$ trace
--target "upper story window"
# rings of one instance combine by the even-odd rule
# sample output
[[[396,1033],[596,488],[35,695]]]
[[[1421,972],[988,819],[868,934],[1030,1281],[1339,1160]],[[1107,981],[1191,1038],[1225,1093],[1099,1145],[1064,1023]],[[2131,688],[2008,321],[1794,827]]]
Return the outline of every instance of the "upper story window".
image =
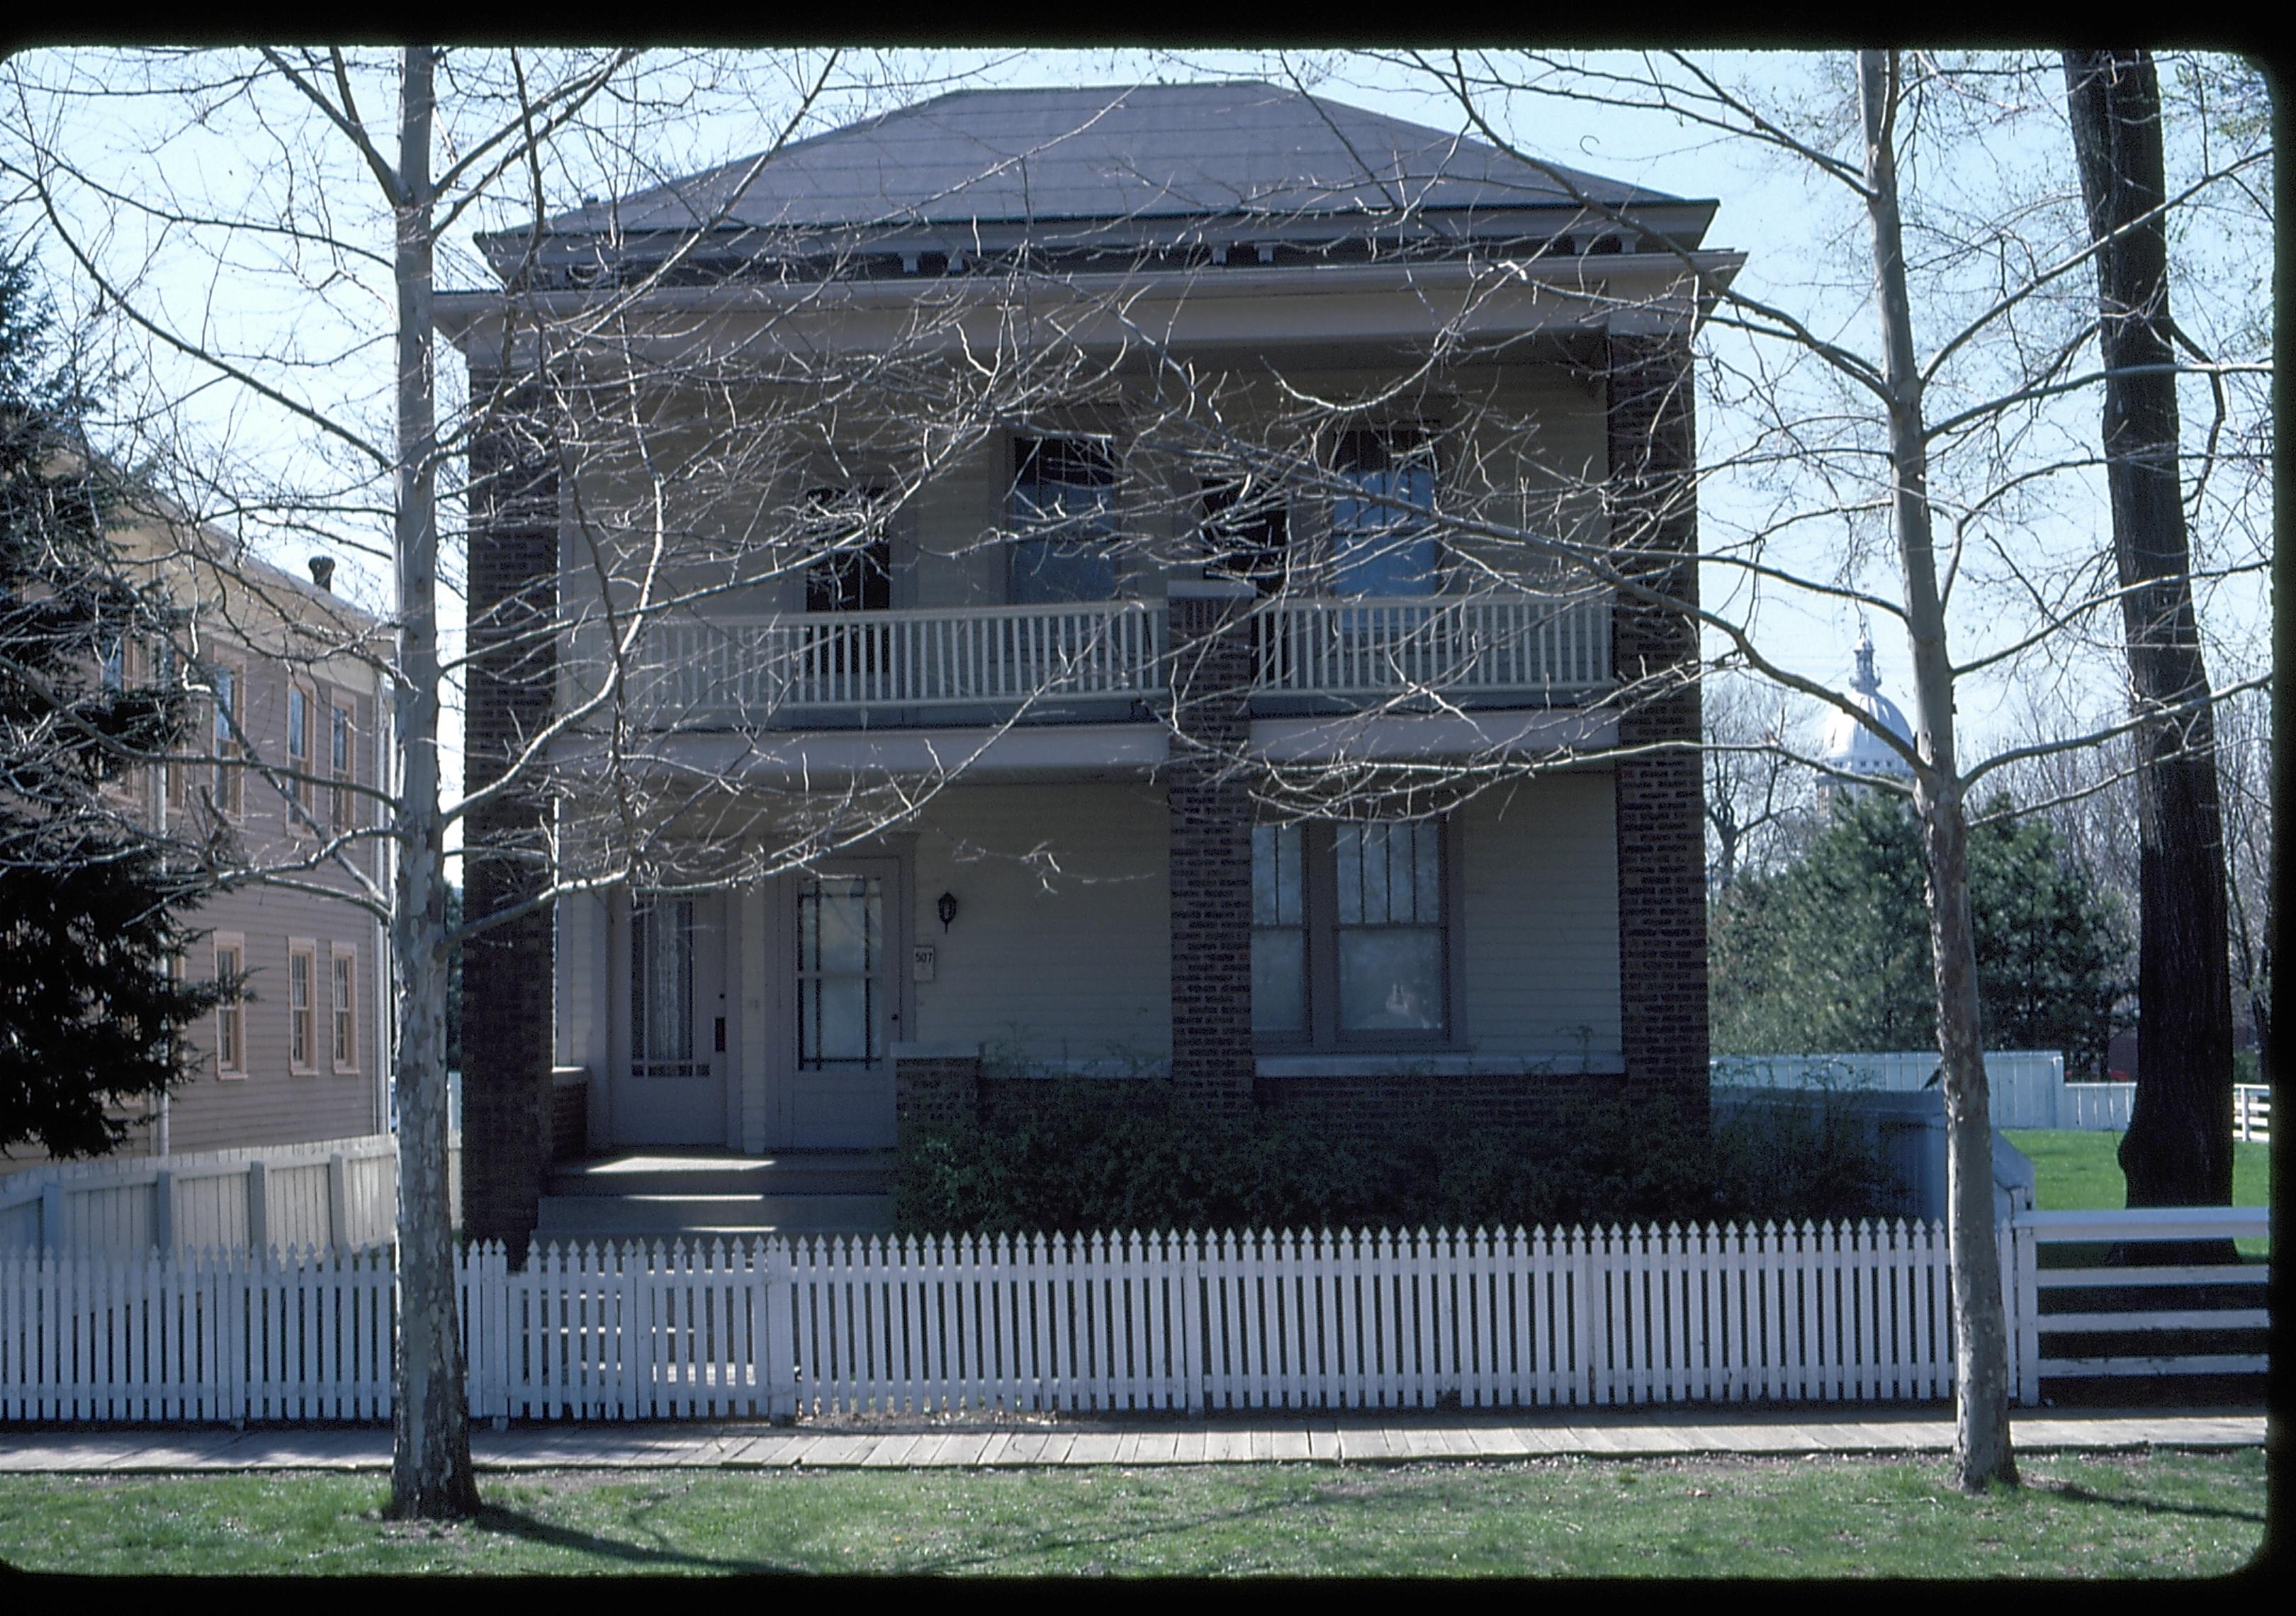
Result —
[[[1115,463],[1102,441],[1082,438],[1023,438],[1015,440],[1015,469],[1011,497],[1011,521],[1018,536],[1013,547],[1010,599],[1019,604],[1110,599],[1115,595],[1114,513]]]
[[[217,809],[234,816],[242,810],[243,774],[237,762],[242,752],[240,738],[243,718],[241,674],[233,668],[219,665],[215,671],[213,684],[213,800]]]
[[[806,611],[818,612],[890,610],[891,603],[891,543],[880,508],[883,495],[877,488],[823,488],[809,489],[805,497],[808,514],[806,541],[812,556],[806,571]]]
[[[1382,597],[1431,595],[1439,587],[1440,547],[1426,519],[1400,507],[1431,510],[1437,485],[1433,446],[1423,431],[1414,426],[1352,430],[1340,436],[1332,466],[1340,480],[1355,490],[1334,500],[1332,522],[1333,591],[1340,595]]]
[[[1218,573],[1250,581],[1262,596],[1278,594],[1286,587],[1291,570],[1290,509],[1282,489],[1258,479],[1246,476],[1205,483],[1203,493],[1204,524],[1201,535],[1211,557],[1211,569]]]
[[[330,736],[329,775],[336,783],[332,792],[331,824],[338,832],[355,828],[353,792],[347,788],[356,783],[354,713],[345,699],[338,697],[330,703]]]
[[[312,769],[311,699],[303,687],[291,683],[288,693],[288,794],[292,803],[308,808],[314,795],[307,778]]]

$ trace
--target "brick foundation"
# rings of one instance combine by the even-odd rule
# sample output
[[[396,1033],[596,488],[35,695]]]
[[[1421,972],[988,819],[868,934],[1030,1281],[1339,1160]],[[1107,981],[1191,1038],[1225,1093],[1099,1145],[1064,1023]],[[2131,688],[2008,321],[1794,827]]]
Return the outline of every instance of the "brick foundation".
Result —
[[[579,1161],[588,1154],[588,1081],[556,1082],[552,1092],[551,1133],[552,1158],[554,1161]]]
[[[1240,771],[1230,765],[1248,743],[1251,646],[1242,617],[1254,595],[1250,584],[1175,579],[1168,609],[1176,705],[1174,753],[1166,778],[1170,817],[1169,879],[1172,1083],[1184,1098],[1212,1116],[1244,1114],[1252,1103],[1250,1001],[1251,854],[1250,796]]]
[[[556,452],[530,399],[505,410],[472,443],[468,582],[470,668],[467,693],[464,790],[471,793],[501,778],[519,746],[548,721],[554,699],[554,651],[545,630],[555,616],[558,551],[558,467]],[[463,1226],[472,1238],[504,1241],[514,1264],[521,1262],[536,1224],[557,1132],[554,1085],[554,916],[546,905],[494,928],[465,947],[463,959]],[[538,788],[507,792],[471,814],[466,827],[464,912],[472,921],[516,906],[543,884],[548,800]],[[474,396],[491,387],[493,378],[473,375]]]

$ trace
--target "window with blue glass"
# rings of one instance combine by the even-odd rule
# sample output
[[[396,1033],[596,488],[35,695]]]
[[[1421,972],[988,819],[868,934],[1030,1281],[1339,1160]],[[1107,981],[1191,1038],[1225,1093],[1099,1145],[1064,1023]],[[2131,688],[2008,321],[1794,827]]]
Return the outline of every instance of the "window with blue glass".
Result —
[[[1354,430],[1342,434],[1334,450],[1333,471],[1348,488],[1333,503],[1332,526],[1333,592],[1344,595],[1382,597],[1429,595],[1439,588],[1441,548],[1430,522],[1436,490],[1436,467],[1432,444],[1423,431],[1414,426]]]
[[[1114,504],[1116,481],[1113,458],[1102,440],[1085,438],[1024,438],[1016,439],[1010,519],[1016,536],[1012,553],[1011,599],[1016,605],[1112,599],[1116,583]]]

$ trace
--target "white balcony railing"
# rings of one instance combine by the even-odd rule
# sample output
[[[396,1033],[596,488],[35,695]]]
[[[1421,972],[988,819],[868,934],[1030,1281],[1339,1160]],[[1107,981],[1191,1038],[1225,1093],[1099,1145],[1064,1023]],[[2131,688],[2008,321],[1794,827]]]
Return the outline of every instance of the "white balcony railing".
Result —
[[[929,710],[1145,697],[1162,687],[1163,611],[1160,603],[1120,601],[1043,606],[827,613],[663,622],[650,626],[632,682],[631,706],[642,725],[742,728],[773,723],[784,710],[881,708]]]
[[[1611,600],[1605,594],[1275,601],[1262,608],[1257,641],[1257,693],[1371,700],[1426,690],[1454,699],[1532,695],[1546,700],[1580,696],[1606,685],[1611,677]]]
[[[756,728],[808,724],[824,710],[914,713],[922,719],[952,710],[1144,701],[1168,688],[1165,609],[1160,602],[1113,602],[663,620],[648,626],[629,681],[630,712],[641,727]],[[1540,702],[1575,699],[1603,688],[1610,679],[1609,597],[1516,595],[1505,596],[1267,601],[1253,614],[1255,694],[1370,701],[1424,690],[1455,700]],[[594,689],[603,670],[604,627],[577,634],[573,671],[580,689]]]

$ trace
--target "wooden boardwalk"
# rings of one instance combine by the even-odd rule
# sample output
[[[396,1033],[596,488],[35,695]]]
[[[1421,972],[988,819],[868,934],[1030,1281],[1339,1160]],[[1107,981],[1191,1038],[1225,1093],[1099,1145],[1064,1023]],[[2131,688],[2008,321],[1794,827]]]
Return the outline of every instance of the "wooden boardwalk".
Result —
[[[993,1425],[925,1421],[820,1430],[758,1423],[475,1425],[472,1449],[479,1469],[495,1472],[560,1469],[992,1467],[1275,1463],[1380,1464],[1452,1460],[1742,1455],[1944,1453],[1952,1444],[1950,1413],[1840,1407],[1837,1418],[1812,1418],[1816,1411],[1641,1412],[1555,1420],[1464,1416],[1382,1423],[1374,1419],[1063,1420]],[[159,1472],[389,1469],[391,1435],[387,1426],[323,1428],[0,1429],[0,1472]],[[2266,1416],[2259,1411],[2037,1414],[2013,1421],[2013,1440],[2021,1451],[2256,1448],[2266,1441]]]

